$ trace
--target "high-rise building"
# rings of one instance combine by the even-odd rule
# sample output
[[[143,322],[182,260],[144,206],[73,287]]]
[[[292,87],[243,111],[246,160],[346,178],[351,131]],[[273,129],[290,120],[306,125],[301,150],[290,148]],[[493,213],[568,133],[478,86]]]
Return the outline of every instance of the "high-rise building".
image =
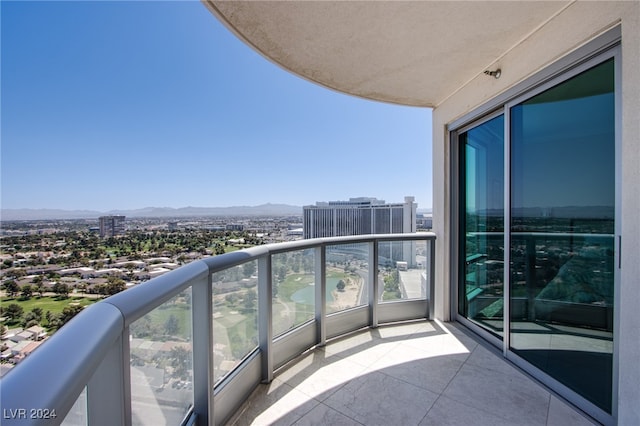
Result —
[[[347,201],[318,202],[314,205],[304,206],[303,211],[304,228],[303,235],[305,239],[311,238],[354,235],[401,233],[416,232],[416,207],[415,198],[411,196],[406,196],[404,203],[385,203],[385,201],[367,197],[351,198]]]
[[[103,216],[99,218],[100,230],[100,237],[112,237],[117,235],[121,235],[125,233],[125,216]]]
[[[406,196],[404,203],[392,203],[388,204],[383,200],[365,197],[351,198],[347,201],[318,202],[314,205],[303,206],[303,235],[304,239],[313,238],[356,235],[406,233],[416,232],[416,211],[417,205],[413,196]],[[414,242],[389,242],[380,246],[379,251],[381,262],[388,266],[394,265],[396,261],[408,261],[410,266],[414,266],[416,259],[416,250]]]

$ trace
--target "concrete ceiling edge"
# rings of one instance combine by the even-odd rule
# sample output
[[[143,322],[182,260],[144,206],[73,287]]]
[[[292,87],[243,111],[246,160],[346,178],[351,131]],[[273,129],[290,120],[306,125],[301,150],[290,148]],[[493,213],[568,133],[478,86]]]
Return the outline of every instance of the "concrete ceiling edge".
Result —
[[[338,93],[355,97],[361,99],[385,103],[394,105],[427,108],[434,108],[436,106],[429,104],[405,103],[391,100],[367,97],[358,94],[345,91],[316,80],[292,70],[283,64],[273,59],[250,41],[226,19],[225,15],[220,12],[213,2],[215,0],[200,0],[214,17],[219,21],[232,33],[241,41],[267,60],[285,71],[309,82]]]

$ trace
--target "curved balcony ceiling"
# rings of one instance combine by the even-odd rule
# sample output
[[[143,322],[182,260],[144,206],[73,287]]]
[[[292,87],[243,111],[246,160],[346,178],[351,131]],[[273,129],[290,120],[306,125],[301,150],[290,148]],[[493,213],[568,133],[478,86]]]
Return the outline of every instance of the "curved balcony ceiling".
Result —
[[[338,1],[225,1],[203,0],[210,11],[244,41],[264,56],[297,75],[332,89],[364,98],[406,105],[434,107],[472,79],[490,68],[496,68],[502,56],[566,7],[568,2],[522,1],[505,2],[481,1],[386,1],[382,2]]]

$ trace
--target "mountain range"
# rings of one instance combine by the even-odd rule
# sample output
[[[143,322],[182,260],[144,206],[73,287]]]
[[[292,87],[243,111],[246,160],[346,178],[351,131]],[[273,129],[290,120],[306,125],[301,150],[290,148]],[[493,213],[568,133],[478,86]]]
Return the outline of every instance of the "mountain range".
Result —
[[[162,207],[151,207],[129,210],[113,210],[104,212],[89,210],[36,209],[1,209],[0,214],[0,220],[4,221],[23,220],[79,219],[92,219],[108,215],[123,215],[129,217],[161,217],[165,218],[176,217],[230,216],[279,216],[302,215],[303,207],[290,205],[268,203],[256,206],[208,207],[184,207],[180,208]]]

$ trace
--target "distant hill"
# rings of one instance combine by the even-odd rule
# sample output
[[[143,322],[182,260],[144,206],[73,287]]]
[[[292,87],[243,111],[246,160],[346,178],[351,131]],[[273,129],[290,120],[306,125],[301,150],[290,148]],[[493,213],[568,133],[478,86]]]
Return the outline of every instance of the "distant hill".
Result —
[[[132,210],[114,210],[106,212],[87,210],[34,209],[1,209],[0,220],[4,221],[21,220],[75,219],[91,219],[107,215],[123,215],[129,217],[191,217],[214,216],[279,216],[302,215],[302,207],[283,204],[274,204],[268,203],[263,205],[253,206],[211,207],[185,207],[181,208],[159,207],[149,207]]]

